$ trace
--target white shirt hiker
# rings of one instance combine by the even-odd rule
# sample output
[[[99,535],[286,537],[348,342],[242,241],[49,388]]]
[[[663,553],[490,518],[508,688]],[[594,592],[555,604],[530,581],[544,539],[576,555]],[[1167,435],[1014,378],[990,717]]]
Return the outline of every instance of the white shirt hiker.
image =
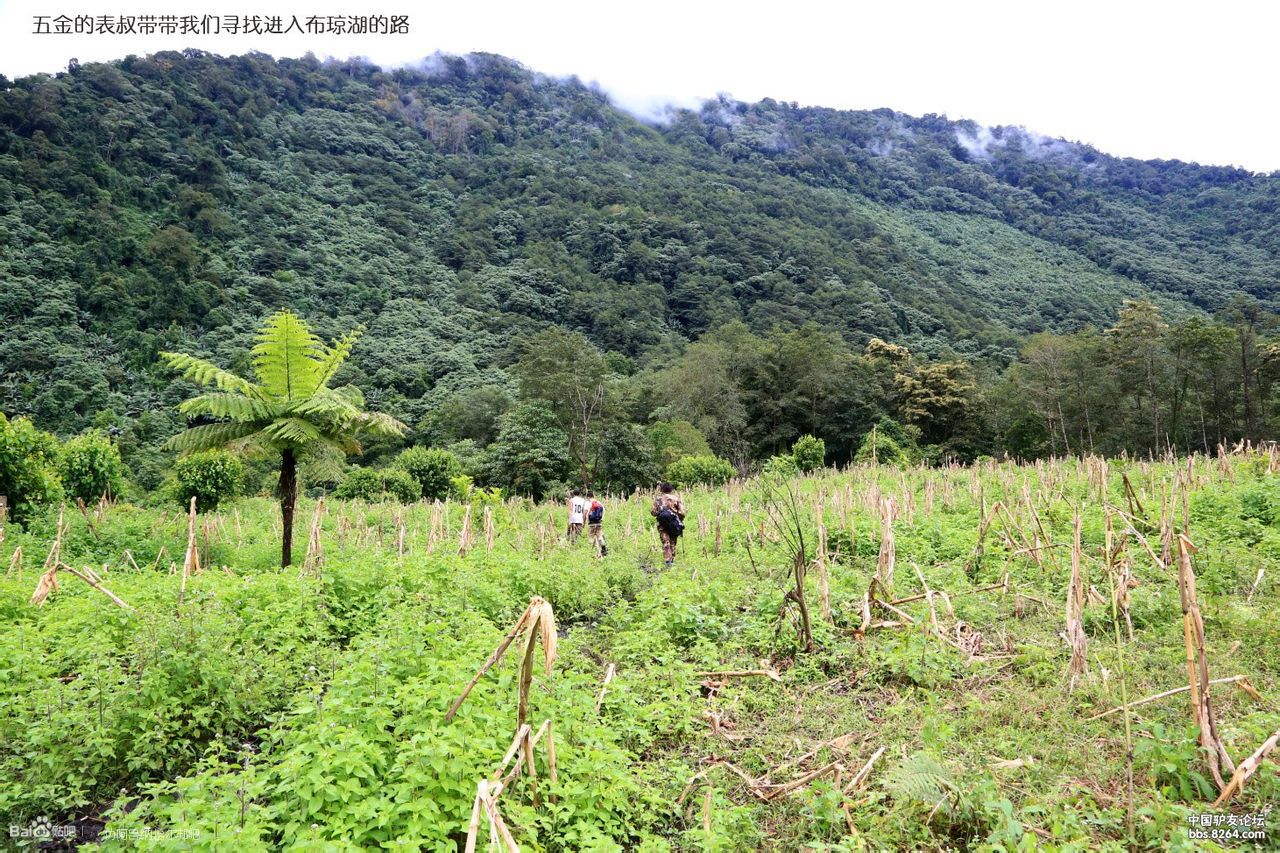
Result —
[[[575,496],[570,501],[570,524],[583,524],[585,521],[585,514],[587,505],[587,501],[583,498],[579,496]]]

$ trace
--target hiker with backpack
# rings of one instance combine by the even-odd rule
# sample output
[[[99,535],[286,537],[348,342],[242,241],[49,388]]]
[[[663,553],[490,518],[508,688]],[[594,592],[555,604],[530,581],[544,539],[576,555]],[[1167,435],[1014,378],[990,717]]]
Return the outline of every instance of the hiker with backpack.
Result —
[[[662,543],[664,561],[667,567],[673,567],[677,542],[683,531],[683,523],[686,513],[685,505],[671,483],[664,482],[659,485],[659,493],[655,496],[650,514],[656,517],[659,536]]]
[[[568,506],[569,514],[569,520],[567,534],[569,544],[575,544],[583,529],[586,514],[587,502],[581,495],[580,490],[576,488],[572,490]]]
[[[586,497],[588,503],[587,518],[589,537],[597,558],[607,556],[608,550],[603,536],[602,527],[604,512],[604,506],[595,496],[593,491],[588,490]]]

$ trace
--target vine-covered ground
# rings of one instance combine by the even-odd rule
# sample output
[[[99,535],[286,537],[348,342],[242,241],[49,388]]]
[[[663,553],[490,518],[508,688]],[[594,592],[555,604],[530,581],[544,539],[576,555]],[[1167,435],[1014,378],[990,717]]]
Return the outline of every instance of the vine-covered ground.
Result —
[[[294,553],[312,552],[309,566],[278,569],[279,510],[268,498],[246,499],[195,519],[202,570],[183,579],[189,520],[182,512],[124,505],[66,512],[61,561],[96,575],[130,610],[64,569],[43,605],[29,603],[56,535],[57,512],[3,533],[0,589],[0,813],[13,828],[74,826],[77,844],[119,849],[463,849],[479,782],[499,768],[515,733],[524,636],[479,681],[451,722],[444,714],[536,595],[552,604],[560,638],[549,675],[537,645],[527,722],[553,721],[556,779],[543,740],[534,749],[537,778],[514,776],[495,806],[519,847],[534,850],[1215,849],[1188,835],[1203,813],[1256,817],[1280,796],[1274,755],[1223,806],[1198,740],[1189,690],[1095,719],[1094,714],[1189,684],[1176,534],[1191,541],[1210,677],[1246,677],[1211,687],[1212,709],[1225,750],[1239,764],[1280,727],[1280,485],[1280,456],[1258,452],[1158,462],[1092,460],[931,470],[864,467],[686,494],[691,511],[676,566],[664,568],[645,494],[607,502],[608,558],[596,561],[587,542],[566,543],[561,509],[528,503],[380,505],[328,501],[315,546],[306,547],[316,503],[303,502]],[[799,537],[812,646],[807,649],[794,590]],[[1224,846],[1280,845],[1280,816],[1266,815],[1263,834]],[[1079,567],[1079,631],[1068,627],[1073,564]],[[1072,679],[1072,636],[1088,670]],[[478,822],[479,845],[490,843],[487,814]]]

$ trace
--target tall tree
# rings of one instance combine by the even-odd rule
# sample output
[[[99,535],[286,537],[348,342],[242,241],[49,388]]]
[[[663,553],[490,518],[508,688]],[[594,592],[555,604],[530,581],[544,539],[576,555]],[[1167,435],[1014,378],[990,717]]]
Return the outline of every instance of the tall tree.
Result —
[[[579,479],[584,485],[591,480],[593,455],[602,429],[609,417],[608,380],[610,372],[602,354],[581,334],[556,328],[539,333],[529,340],[520,359],[514,368],[524,398],[545,400],[567,436],[569,454],[577,465]]]
[[[166,446],[184,453],[223,447],[239,450],[258,449],[281,454],[278,488],[283,523],[281,566],[290,566],[293,524],[298,492],[297,471],[299,458],[332,450],[345,454],[360,452],[357,439],[361,434],[401,436],[406,426],[388,415],[364,411],[364,396],[354,384],[328,388],[364,329],[358,328],[329,344],[324,344],[298,315],[282,309],[264,320],[251,353],[254,383],[202,359],[184,353],[162,352],[161,357],[185,378],[214,390],[183,401],[178,410],[190,418],[211,419],[172,438]]]
[[[1162,417],[1162,399],[1168,395],[1166,376],[1170,361],[1164,338],[1168,329],[1156,304],[1143,300],[1125,300],[1115,325],[1104,332],[1109,343],[1108,356],[1115,369],[1122,391],[1133,395],[1136,419],[1149,419],[1151,449],[1158,451],[1169,444]],[[1143,441],[1135,432],[1134,443]]]
[[[1236,295],[1223,312],[1223,319],[1235,329],[1237,335],[1239,367],[1243,412],[1243,437],[1256,440],[1261,438],[1259,426],[1262,396],[1258,387],[1259,345],[1261,334],[1275,324],[1275,317],[1267,312],[1257,300],[1250,297]]]

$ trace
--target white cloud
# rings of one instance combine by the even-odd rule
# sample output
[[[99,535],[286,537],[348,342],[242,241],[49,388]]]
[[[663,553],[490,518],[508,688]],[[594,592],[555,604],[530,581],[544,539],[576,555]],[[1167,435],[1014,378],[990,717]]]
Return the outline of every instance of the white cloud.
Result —
[[[641,4],[512,0],[431,5],[395,0],[232,3],[213,0],[201,4],[124,0],[103,5],[82,0],[0,0],[0,73],[12,76],[63,69],[71,56],[86,62],[189,46],[224,54],[258,50],[276,55],[362,55],[388,65],[416,61],[434,52],[486,51],[511,56],[538,71],[596,81],[620,103],[639,114],[655,114],[666,101],[687,105],[725,90],[743,100],[774,99],[849,109],[889,107],[912,114],[941,113],[990,125],[1022,125],[1048,135],[1081,140],[1118,155],[1241,165],[1259,171],[1280,169],[1280,115],[1268,107],[1274,71],[1274,34],[1280,27],[1280,4],[1220,0],[1211,6],[1186,2],[967,2],[830,3],[807,0],[768,4],[658,0]],[[30,35],[33,15],[118,14],[409,14],[412,28],[408,36],[135,37]]]

